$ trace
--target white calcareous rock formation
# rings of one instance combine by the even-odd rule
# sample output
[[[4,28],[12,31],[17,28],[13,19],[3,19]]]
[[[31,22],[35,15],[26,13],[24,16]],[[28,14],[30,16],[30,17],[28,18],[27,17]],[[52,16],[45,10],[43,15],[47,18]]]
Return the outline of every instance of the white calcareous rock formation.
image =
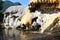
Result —
[[[4,21],[4,25],[6,28],[10,27],[14,28],[15,26],[15,28],[19,25],[20,19],[24,14],[27,10],[27,6],[12,6],[7,9],[6,10],[4,13],[4,18],[3,23]]]
[[[9,7],[8,9],[6,9],[6,11],[4,12],[4,19],[3,22],[4,22],[4,25],[7,28],[11,27],[11,28],[15,28],[20,25],[20,21],[21,21],[22,16],[24,16],[25,14],[28,11],[28,6],[23,6],[21,5],[21,6],[11,6],[11,7]],[[49,11],[48,13],[42,13],[43,11],[41,12],[40,9],[38,8],[38,6],[37,6],[37,2],[35,6],[35,3],[33,3],[33,5],[31,7],[32,7],[30,11],[32,10],[33,16],[32,18],[39,17],[35,21],[33,21],[33,23],[31,24],[31,26],[36,26],[37,27],[36,24],[38,24],[41,25],[41,28],[40,29],[42,30],[40,32],[43,33],[46,29],[51,26],[50,24],[53,24],[54,22],[52,22],[57,20],[54,20],[55,18],[54,17],[57,17],[57,13],[56,12],[52,12],[50,13]],[[45,11],[47,11],[46,9]],[[25,21],[27,21],[27,19]],[[33,10],[32,9],[33,8]],[[35,8],[37,8],[35,9]],[[53,10],[53,11],[55,11]],[[33,12],[33,11],[35,11]],[[28,16],[27,17],[28,18]],[[54,18],[52,19],[52,18]],[[32,0],[33,1],[33,0]],[[44,9],[43,9],[44,10]],[[24,20],[23,20],[24,21]],[[59,23],[59,22],[58,22]],[[53,26],[54,26],[54,25]]]

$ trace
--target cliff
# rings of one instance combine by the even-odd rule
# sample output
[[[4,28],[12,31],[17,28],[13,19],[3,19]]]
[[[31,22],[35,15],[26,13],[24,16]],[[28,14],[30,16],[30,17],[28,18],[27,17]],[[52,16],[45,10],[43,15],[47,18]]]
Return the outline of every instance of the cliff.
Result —
[[[8,27],[16,28],[18,26],[21,24],[19,23],[21,20],[22,17],[26,11],[27,12],[28,10],[30,10],[30,12],[32,12],[34,16],[33,16],[33,19],[34,17],[39,17],[32,23],[32,26],[34,26],[35,28],[38,27],[39,24],[41,28],[37,28],[40,29],[39,31],[41,32],[43,30],[43,32],[42,33],[46,30],[49,31],[52,29],[56,28],[56,27],[60,27],[59,23],[60,24],[60,22],[59,21],[60,21],[60,19],[59,18],[60,18],[60,15],[59,18],[58,17],[57,15],[60,10],[56,8],[56,6],[54,2],[52,4],[51,2],[47,3],[48,5],[47,6],[43,3],[44,1],[41,1],[42,3],[39,2],[35,2],[36,3],[32,2],[29,4],[29,6],[23,6],[22,4],[21,6],[11,6],[11,7],[9,7],[5,10],[5,12],[4,12],[4,19],[3,22],[4,22],[4,25],[5,27],[8,28]],[[54,21],[59,20],[57,22]],[[37,26],[36,24],[38,24]],[[53,24],[52,26],[51,24]],[[50,28],[51,26],[52,28]],[[55,2],[57,2],[55,1]],[[49,5],[51,5],[49,6]],[[32,6],[30,7],[30,6]],[[51,6],[51,8],[50,7]],[[41,9],[41,8],[43,8]],[[52,9],[50,10],[50,9]],[[48,11],[46,12],[46,11]],[[52,17],[50,18],[50,17]],[[55,18],[55,17],[57,17]],[[55,5],[55,6],[54,5]],[[29,7],[29,8],[28,8]],[[60,14],[60,13],[59,13]],[[57,19],[58,18],[58,19]],[[56,25],[57,25],[57,26]],[[56,27],[55,26],[56,26]],[[48,27],[49,27],[49,28]],[[42,30],[41,29],[42,29]],[[43,29],[44,29],[44,30]],[[47,29],[48,29],[48,30]],[[59,30],[58,31],[59,31]]]

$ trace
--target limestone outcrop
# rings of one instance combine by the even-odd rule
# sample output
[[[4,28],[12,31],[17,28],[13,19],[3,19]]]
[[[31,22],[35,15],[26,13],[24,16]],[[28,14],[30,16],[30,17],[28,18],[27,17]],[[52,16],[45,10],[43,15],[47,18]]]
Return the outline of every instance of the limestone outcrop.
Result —
[[[22,16],[22,14],[23,16],[26,10],[27,12],[27,6],[12,6],[7,9],[6,10],[4,13],[4,20],[3,21],[4,25],[6,28],[11,27],[14,28],[15,27],[15,29],[18,24],[19,26],[19,21]],[[13,27],[13,26],[14,26],[14,27]]]
[[[57,27],[60,27],[60,13],[57,13],[60,11],[58,7],[60,5],[56,5],[60,3],[60,1],[58,0],[59,1],[55,0],[48,0],[50,1],[46,0],[37,0],[39,1],[35,0],[30,0],[30,2],[28,6],[21,6],[23,5],[19,6],[12,6],[7,9],[6,10],[4,13],[4,21],[3,19],[4,25],[7,29],[8,27],[17,28],[15,27],[20,26],[20,23],[19,22],[21,21],[22,15],[23,17],[25,13],[26,13],[29,9],[31,14],[32,12],[34,16],[33,17],[34,20],[31,25],[32,26],[36,28],[38,27],[38,29],[40,28],[42,30],[39,30],[41,33],[45,32],[45,30],[51,30]],[[57,19],[57,23],[56,21]],[[47,11],[47,12],[46,13],[46,11]],[[27,18],[28,18],[28,17],[27,16]],[[34,19],[35,18],[37,19]],[[26,18],[26,20],[27,20],[27,19]],[[37,25],[36,26],[36,24],[37,24]],[[51,24],[52,24],[52,25],[51,26]],[[49,27],[49,28],[48,29],[48,27]],[[51,27],[53,28],[50,28]]]

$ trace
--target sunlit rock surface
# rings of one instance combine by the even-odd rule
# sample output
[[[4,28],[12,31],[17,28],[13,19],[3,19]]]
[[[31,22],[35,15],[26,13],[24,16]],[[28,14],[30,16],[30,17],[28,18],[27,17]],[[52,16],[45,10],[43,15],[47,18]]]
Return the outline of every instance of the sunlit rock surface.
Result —
[[[58,24],[59,22],[55,22],[57,20],[57,16],[56,16],[58,12],[60,12],[59,8],[60,9],[60,0],[57,1],[57,0],[30,0],[30,3],[29,6],[30,6],[30,9],[31,11],[37,13],[35,16],[37,15],[40,15],[40,17],[38,17],[37,21],[32,24],[35,25],[37,23],[41,25],[41,28],[40,29],[41,31],[40,32],[42,32],[42,30],[44,30],[44,29],[48,31],[47,29],[49,29],[49,31],[51,32],[50,30],[51,30],[59,26],[60,27],[59,25],[58,26],[56,26],[56,24]],[[36,10],[39,11],[39,12],[35,12]],[[41,14],[38,14],[40,12]],[[57,28],[59,32],[59,29]],[[53,30],[54,31],[57,29]],[[58,19],[59,21],[60,19]],[[42,11],[40,12],[40,11]],[[55,27],[53,28],[53,27]],[[43,29],[41,30],[41,29]],[[41,12],[42,12],[42,13]],[[55,15],[55,16],[54,16]],[[55,17],[56,17],[56,18]],[[55,19],[54,19],[55,18]],[[52,25],[51,25],[52,24]],[[55,24],[55,25],[54,24]],[[45,31],[44,32],[45,32]]]
[[[38,24],[41,25],[40,29],[43,29],[38,31],[23,31],[23,30],[17,30],[17,29],[15,29],[18,26],[21,25],[19,23],[20,22],[21,18],[27,10],[27,6],[12,6],[10,7],[4,12],[4,19],[3,22],[4,22],[4,25],[5,27],[8,28],[8,27],[12,27],[13,29],[5,29],[5,30],[0,31],[0,40],[60,40],[60,14],[57,14],[57,12],[55,11],[54,12],[48,12],[48,13],[41,13],[42,12],[37,10],[33,14],[34,14],[33,18],[38,17],[37,20],[32,23],[32,26],[36,26],[37,27],[36,25]],[[52,0],[51,0],[52,1]],[[59,17],[58,16],[59,16]],[[43,31],[43,32],[42,32]],[[41,32],[42,32],[42,33]]]
[[[4,12],[4,19],[3,22],[4,22],[4,25],[7,29],[9,27],[15,28],[21,24],[19,23],[21,19],[21,18],[24,15],[25,12],[27,12],[28,8],[27,6],[11,6],[11,7],[9,7],[8,9],[6,9],[6,11]],[[38,17],[38,19],[32,23],[32,25],[31,26],[35,26],[37,24],[41,25],[41,28],[39,28],[43,30],[46,25],[45,25],[47,21],[48,20],[49,23],[49,20],[51,20],[53,17],[52,16],[53,16],[57,14],[56,11],[55,12],[51,12],[51,13],[41,13],[41,11],[38,11],[37,10],[35,12],[33,12],[33,14],[34,15],[33,18]],[[43,27],[44,24],[45,26]],[[49,17],[52,17],[52,18]],[[52,22],[53,23],[53,21]],[[50,24],[49,25],[50,26]],[[49,19],[50,18],[50,19]]]
[[[50,17],[49,18],[44,25],[42,25],[41,29],[43,30],[41,32],[43,33],[46,29],[51,28],[51,30],[52,30],[57,27],[57,28],[60,27],[60,21],[59,23],[60,19],[60,12],[57,13]],[[59,29],[58,30],[59,32]],[[48,31],[48,30],[47,29],[47,31]]]
[[[19,22],[22,16],[22,14],[23,16],[26,10],[27,12],[27,6],[12,6],[7,9],[6,10],[4,13],[4,18],[3,23],[4,21],[4,26],[12,27],[14,28],[15,27],[18,25],[19,25]],[[13,27],[13,26],[14,26],[14,27]]]

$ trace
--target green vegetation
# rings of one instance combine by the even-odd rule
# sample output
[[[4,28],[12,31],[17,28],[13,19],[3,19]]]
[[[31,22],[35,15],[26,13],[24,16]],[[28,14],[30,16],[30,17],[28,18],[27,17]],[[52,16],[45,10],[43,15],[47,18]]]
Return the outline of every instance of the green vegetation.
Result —
[[[3,2],[4,1],[0,0],[0,11],[2,10],[3,6]],[[1,13],[2,12],[0,12],[0,13]]]

